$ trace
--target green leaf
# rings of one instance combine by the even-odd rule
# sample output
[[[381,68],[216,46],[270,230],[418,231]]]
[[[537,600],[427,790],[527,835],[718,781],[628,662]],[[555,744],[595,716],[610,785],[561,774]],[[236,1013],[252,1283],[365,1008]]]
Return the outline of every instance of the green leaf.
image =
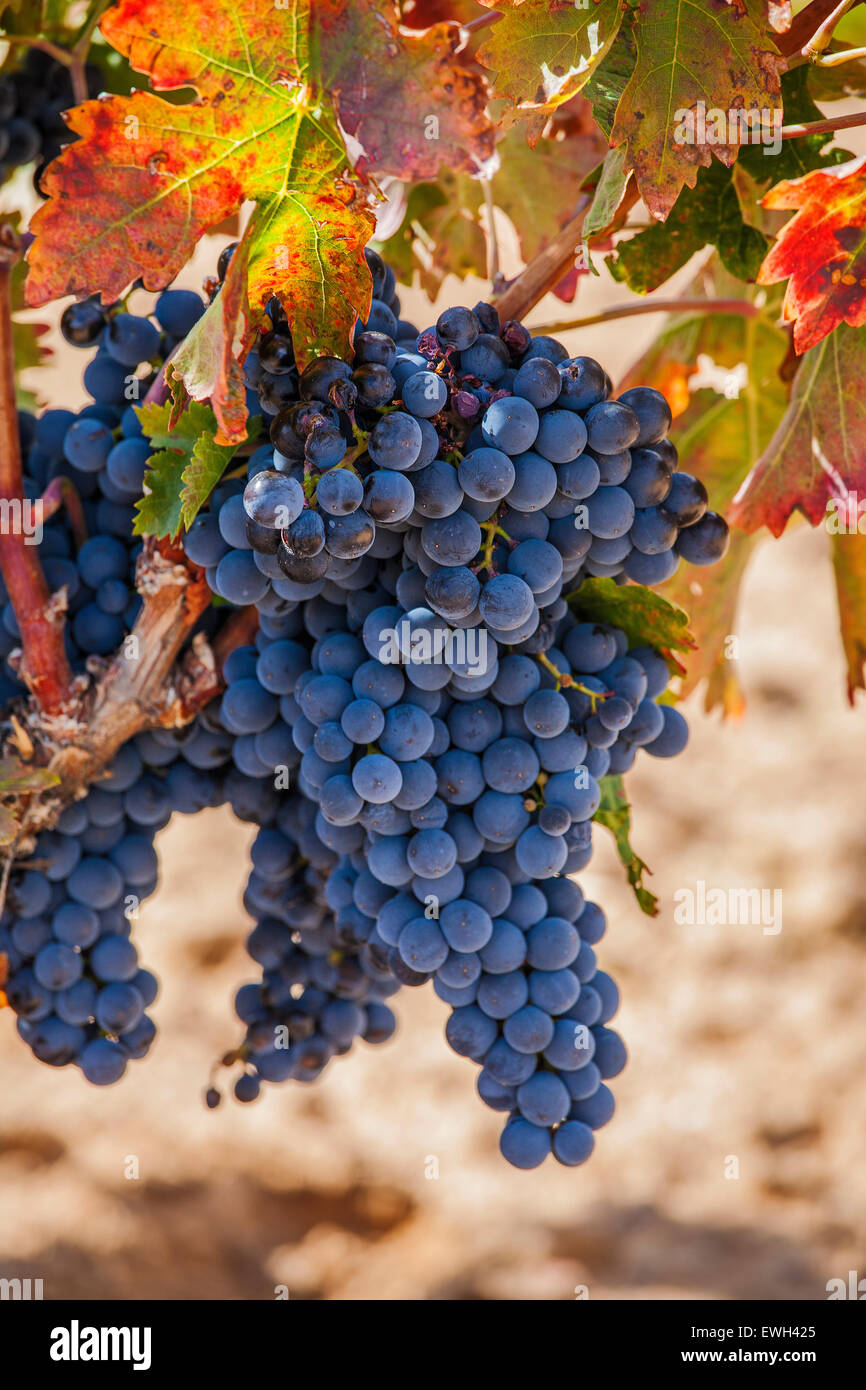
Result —
[[[577,111],[559,112],[552,132],[530,149],[522,129],[515,128],[497,143],[498,167],[489,185],[493,203],[510,219],[517,233],[521,258],[527,263],[540,252],[574,214],[577,192],[588,173],[603,157],[604,145],[584,102]],[[462,174],[443,169],[436,181],[416,185],[409,190],[402,226],[382,245],[382,253],[402,284],[411,282],[415,270],[431,299],[436,297],[448,273],[463,279],[470,275],[487,277],[487,246],[480,216],[484,202],[482,182]]]
[[[630,647],[650,645],[666,659],[672,674],[682,674],[684,669],[674,652],[694,650],[695,642],[689,628],[689,616],[653,590],[637,585],[618,585],[610,578],[586,579],[575,592],[566,597],[578,620],[606,624],[619,628],[626,634]]]
[[[23,792],[44,790],[60,784],[60,778],[56,773],[44,767],[36,767],[22,762],[15,758],[2,758],[0,762],[0,796],[15,795]]]
[[[401,228],[382,244],[382,252],[401,283],[411,283],[414,271],[418,269],[421,285],[431,300],[436,298],[446,276],[452,274],[463,280],[469,275],[486,276],[487,250],[485,237],[478,216],[483,200],[481,184],[453,171],[442,170],[438,181],[416,185],[409,193],[406,212]]]
[[[144,482],[147,492],[135,505],[136,514],[133,531],[137,535],[151,534],[157,537],[173,537],[180,531],[182,523],[182,507],[180,498],[183,484],[183,475],[189,456],[174,450],[161,450],[150,456]]]
[[[710,167],[700,169],[694,189],[684,188],[665,222],[654,225],[630,239],[618,244],[615,257],[608,261],[614,278],[627,284],[633,291],[643,294],[657,288],[707,243],[716,245],[725,268],[739,280],[755,281],[769,246],[768,238],[759,230],[746,222],[730,169],[715,160]]]
[[[624,168],[624,149],[620,147],[608,152],[603,161],[595,187],[593,198],[583,223],[583,236],[586,241],[608,227],[611,223],[624,197],[629,177]]]
[[[194,401],[173,425],[171,421],[172,407],[168,402],[158,404],[149,402],[135,409],[144,433],[155,448],[172,448],[190,454],[200,434],[214,429],[215,417],[209,406]]]
[[[620,30],[612,46],[583,89],[583,94],[592,104],[595,118],[606,137],[610,140],[618,105],[633,72],[637,56],[637,48],[628,26],[624,25]]]
[[[593,819],[610,830],[614,837],[618,854],[627,874],[627,878],[642,911],[649,916],[658,916],[658,901],[654,894],[644,886],[643,876],[652,872],[632,848],[629,839],[631,827],[630,806],[626,798],[622,778],[618,776],[605,776],[599,782],[602,798]]]
[[[198,438],[182,477],[183,489],[181,496],[183,528],[188,528],[218,482],[233,454],[234,448],[216,444],[210,434],[202,434]],[[261,415],[248,420],[248,440],[253,441],[260,435],[263,425]]]
[[[430,227],[432,217],[449,202],[447,195],[438,182],[418,183],[408,190],[405,213],[401,225],[390,237],[384,240],[376,240],[374,244],[394,271],[397,281],[402,284],[411,284],[414,272],[421,263],[415,249],[416,243],[423,237],[429,259],[435,257],[437,248],[429,244],[433,239]]]
[[[0,21],[5,32],[25,35],[39,35],[56,38],[62,37],[69,8],[68,0],[7,0],[6,4],[0,6]],[[66,36],[71,41],[73,33],[70,29]]]
[[[478,50],[478,59],[493,72],[493,96],[506,99],[511,105],[504,115],[507,123],[525,116],[537,121],[571,99],[586,83],[612,45],[623,19],[619,0],[597,0],[588,6],[555,0],[503,0],[499,21],[488,31]]]
[[[581,111],[568,121],[554,121],[551,135],[543,137],[531,148],[522,129],[512,130],[497,146],[500,165],[490,184],[493,201],[509,218],[518,234],[521,256],[528,264],[574,215],[577,191],[595,166],[604,158],[605,147],[592,119],[588,104],[580,102]]]
[[[146,493],[136,505],[135,534],[152,534],[158,537],[174,536],[183,528],[188,528],[235,453],[237,445],[216,444],[217,420],[210,407],[193,400],[175,423],[171,424],[172,406],[168,403],[158,405],[150,403],[136,409],[143,431],[157,451],[150,458],[145,479]],[[260,431],[261,421],[257,418],[247,438],[254,439]]]

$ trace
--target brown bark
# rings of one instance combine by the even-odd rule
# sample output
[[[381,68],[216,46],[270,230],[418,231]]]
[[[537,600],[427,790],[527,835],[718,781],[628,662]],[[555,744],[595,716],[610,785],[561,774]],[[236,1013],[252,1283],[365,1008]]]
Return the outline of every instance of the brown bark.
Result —
[[[17,236],[7,227],[0,228],[0,509],[0,570],[19,625],[23,655],[18,671],[46,713],[57,714],[68,704],[73,692],[73,677],[64,650],[65,601],[61,595],[51,595],[42,567],[38,547],[26,534],[22,525],[23,484],[15,383],[15,369],[12,324],[11,273],[21,251]]]

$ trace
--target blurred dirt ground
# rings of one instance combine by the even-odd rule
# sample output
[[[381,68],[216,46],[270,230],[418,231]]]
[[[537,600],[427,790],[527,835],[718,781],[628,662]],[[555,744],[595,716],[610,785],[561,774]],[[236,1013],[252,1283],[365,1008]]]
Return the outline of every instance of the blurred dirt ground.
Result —
[[[477,1100],[474,1066],[449,1052],[442,1037],[447,1008],[427,989],[397,995],[398,1035],[381,1049],[364,1046],[334,1063],[314,1088],[271,1088],[259,1103],[206,1112],[201,1099],[210,1064],[239,1037],[230,1006],[236,985],[252,976],[241,945],[249,925],[240,903],[252,830],[221,811],[174,822],[160,837],[163,885],[143,910],[136,935],[144,961],[164,982],[153,1012],[160,1032],[151,1056],[107,1092],[38,1064],[17,1038],[10,1013],[0,1014],[0,1277],[42,1277],[47,1299],[270,1299],[281,1284],[299,1299],[572,1299],[821,1299],[831,1278],[866,1272],[866,1187],[862,1159],[866,1112],[866,1041],[862,1013],[866,951],[864,715],[847,707],[825,538],[802,529],[758,551],[748,576],[738,628],[748,711],[740,726],[722,726],[689,701],[692,741],[685,755],[669,763],[646,758],[630,778],[637,848],[652,866],[662,914],[652,921],[637,911],[603,828],[582,885],[607,911],[610,928],[597,953],[623,992],[617,1025],[630,1048],[630,1066],[614,1083],[618,1110],[585,1168],[515,1172],[497,1154],[501,1119]],[[783,930],[676,925],[673,895],[701,880],[711,886],[783,890]],[[659,328],[655,317],[597,328],[565,341],[624,369]],[[64,349],[53,372],[52,404],[79,403],[81,358]],[[604,278],[581,290],[580,314],[624,297]],[[215,262],[214,244],[201,250],[183,282],[194,286]],[[422,327],[436,317],[416,294],[403,302]],[[452,301],[473,303],[484,287],[449,288]],[[562,306],[551,300],[534,311],[533,322],[562,316]]]

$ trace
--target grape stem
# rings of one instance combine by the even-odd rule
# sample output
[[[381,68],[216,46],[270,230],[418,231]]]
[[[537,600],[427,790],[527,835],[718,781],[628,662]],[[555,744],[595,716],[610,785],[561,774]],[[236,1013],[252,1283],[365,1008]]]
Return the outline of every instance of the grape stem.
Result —
[[[492,10],[485,14],[467,21],[460,26],[465,33],[471,34],[487,27],[499,21],[502,17],[501,11],[496,10]]]
[[[18,847],[24,838],[27,831],[28,811],[25,807],[17,834],[11,844],[5,847],[2,871],[0,875],[0,914],[5,912],[9,881],[14,864]],[[4,983],[4,978],[0,972],[0,995],[2,995],[2,987]]]
[[[32,747],[32,761],[55,772],[60,782],[43,793],[26,793],[19,799],[32,833],[54,826],[64,807],[79,798],[106,770],[121,747],[140,732],[153,727],[180,727],[186,724],[225,687],[223,668],[229,652],[252,641],[259,619],[255,607],[233,611],[211,647],[204,633],[189,634],[212,599],[203,568],[191,564],[180,548],[148,535],[136,568],[136,586],[143,603],[132,629],[111,659],[91,658],[87,667],[95,679],[75,678],[69,700],[53,719],[38,698],[21,704],[11,719],[13,732],[4,751],[20,751],[22,740]]]
[[[183,652],[191,631],[212,598],[203,570],[189,562],[181,549],[166,541],[147,536],[137,565],[136,586],[143,603],[132,629],[116,654],[105,662],[96,682],[88,687],[61,729],[53,731],[55,738],[30,715],[27,728],[48,756],[48,766],[60,777],[60,788],[54,790],[54,803],[67,804],[81,795],[104,771],[122,745],[146,728],[182,726],[219,691],[222,679],[217,655],[200,632]],[[233,633],[225,641],[240,644],[248,634],[248,619],[237,618]],[[59,807],[46,803],[35,827],[52,823]]]
[[[55,515],[61,508],[65,509],[76,550],[77,552],[88,538],[88,530],[83,508],[77,489],[71,479],[61,475],[53,479],[48,485],[42,495],[41,502],[43,523]]]
[[[482,179],[482,184],[488,228],[488,277],[495,293],[503,279],[500,266],[500,254],[495,222],[494,202],[490,179]]]
[[[596,703],[607,699],[610,692],[601,692],[595,691],[575,679],[568,673],[561,671],[544,652],[535,655],[538,663],[554,677],[556,684],[556,689],[572,689],[584,694],[590,699],[592,712],[595,713]]]
[[[167,713],[162,722],[177,725],[187,723],[217,695],[225,689],[224,666],[229,655],[240,646],[250,645],[254,640],[258,627],[259,614],[254,604],[234,611],[213,639],[212,648],[213,661],[199,660],[197,670],[193,670],[192,663],[188,661],[186,667],[187,681],[179,701]]]
[[[839,66],[849,62],[858,61],[866,58],[866,46],[861,48],[846,50],[817,56],[812,60],[817,66],[829,68]]]
[[[3,34],[3,41],[12,46],[26,47],[33,48],[46,53],[64,66],[71,67],[74,60],[69,50],[37,35]]]
[[[512,539],[499,524],[498,516],[483,524],[481,528],[485,537],[481,560],[479,564],[473,568],[473,573],[478,569],[486,569],[489,575],[494,575],[493,562],[493,551],[497,537],[502,539],[511,545]]]
[[[12,311],[11,275],[20,254],[20,240],[9,227],[0,227],[0,508],[0,568],[20,628],[22,656],[18,672],[46,714],[59,714],[68,703],[73,693],[73,677],[64,648],[65,594],[52,595],[43,571],[38,547],[23,526],[23,482],[17,411]]]

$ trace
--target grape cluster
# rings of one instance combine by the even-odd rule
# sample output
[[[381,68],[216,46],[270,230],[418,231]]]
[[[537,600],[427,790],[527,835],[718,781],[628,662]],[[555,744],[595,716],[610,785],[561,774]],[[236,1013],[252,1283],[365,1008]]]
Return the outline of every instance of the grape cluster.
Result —
[[[354,904],[353,893],[359,871],[347,857],[341,862],[317,833],[315,804],[301,796],[283,802],[274,825],[262,827],[252,847],[253,867],[244,901],[256,924],[247,941],[248,953],[262,967],[262,982],[243,985],[236,996],[236,1011],[247,1029],[239,1055],[246,1064],[233,1089],[237,1098],[247,1103],[258,1096],[262,1082],[314,1081],[332,1057],[348,1052],[357,1036],[369,1043],[383,1043],[393,1034],[396,1020],[384,1001],[400,988],[385,959],[367,947],[368,919]],[[219,1095],[215,1088],[207,1093],[210,1105],[217,1103]]]
[[[286,318],[279,304],[245,364],[248,409],[269,419],[270,441],[231,463],[182,541],[219,600],[200,621],[214,635],[229,605],[256,609],[257,634],[224,661],[224,694],[184,729],[145,732],[123,749],[105,778],[33,842],[31,859],[13,872],[0,930],[6,994],[37,1057],[56,1066],[74,1062],[97,1085],[115,1080],[150,1045],[155,981],[139,967],[129,930],[134,908],[157,884],[153,837],[172,815],[224,804],[258,828],[244,903],[255,924],[246,944],[260,978],[240,987],[235,1004],[245,1037],[224,1063],[240,1067],[233,1093],[252,1102],[265,1082],[310,1081],[357,1040],[385,1042],[396,1026],[387,1001],[401,988],[430,983],[448,1008],[447,1042],[477,1065],[480,1099],[506,1116],[500,1149],[511,1164],[532,1169],[550,1153],[568,1167],[584,1162],[614,1105],[606,1083],[623,1068],[626,1049],[608,1025],[618,1006],[617,987],[595,962],[606,919],[570,876],[587,867],[604,777],[628,772],[640,748],[660,758],[679,754],[689,735],[682,715],[660,699],[669,680],[667,661],[604,622],[588,621],[579,588],[586,577],[661,584],[683,558],[702,565],[723,554],[728,534],[697,479],[679,471],[664,398],[642,386],[616,398],[601,366],[499,318],[490,305],[451,309],[423,333],[400,319],[392,272],[370,251],[375,299],[350,361],[324,356],[298,372]],[[86,299],[63,312],[66,341],[96,351],[83,374],[93,401],[81,411],[20,415],[28,498],[62,475],[78,492],[90,538],[84,541],[59,514],[46,523],[40,549],[51,588],[66,590],[68,654],[76,671],[115,651],[138,613],[133,515],[151,450],[133,406],[159,365],[205,309],[200,296],[169,288],[148,317]],[[2,593],[3,698],[18,696],[15,616]],[[218,294],[234,248],[225,248],[209,293]]]
[[[0,79],[0,182],[17,166],[37,164],[34,180],[38,191],[40,175],[46,164],[58,156],[62,147],[77,138],[64,121],[62,114],[76,104],[69,69],[45,52],[29,47],[22,67]],[[88,96],[95,97],[101,91],[103,80],[99,68],[88,63],[85,68]]]
[[[259,408],[271,416],[271,444],[255,451],[245,487],[236,478],[215,490],[209,510],[199,514],[185,542],[190,558],[206,567],[214,593],[235,604],[302,600],[319,593],[363,587],[382,561],[406,561],[402,583],[410,611],[438,643],[446,626],[482,633],[493,671],[498,649],[531,640],[555,613],[562,594],[590,576],[658,585],[674,573],[681,557],[694,564],[710,564],[724,555],[729,539],[725,521],[707,508],[707,493],[698,478],[678,470],[677,452],[666,436],[672,417],[662,394],[639,386],[612,400],[610,380],[595,360],[569,356],[555,339],[533,337],[516,322],[502,326],[490,305],[449,309],[414,344],[388,336],[396,316],[384,301],[375,299],[370,319],[355,338],[353,362],[321,356],[297,374],[290,335],[278,318],[247,360],[249,395],[257,383]],[[382,262],[369,252],[374,281]]]
[[[141,967],[130,933],[141,904],[157,887],[158,867],[153,840],[175,811],[189,813],[236,798],[240,789],[232,786],[231,739],[200,719],[183,731],[157,730],[141,735],[123,747],[102,778],[83,799],[64,809],[54,829],[36,835],[28,865],[12,872],[0,928],[0,952],[6,959],[5,997],[18,1016],[18,1032],[40,1060],[56,1067],[76,1063],[88,1081],[100,1085],[115,1083],[123,1074],[128,1060],[145,1056],[157,1031],[145,1012],[157,995],[157,981]]]
[[[4,994],[18,1017],[18,1031],[39,1059],[56,1067],[76,1063],[90,1082],[103,1085],[120,1079],[128,1060],[146,1055],[156,1030],[146,1012],[157,993],[155,977],[141,967],[129,934],[140,904],[157,886],[157,861],[152,840],[175,811],[191,812],[239,795],[231,783],[232,739],[204,713],[188,729],[148,731],[123,747],[100,782],[61,815],[55,828],[35,836],[26,865],[11,872],[0,927],[0,953],[5,959]],[[54,480],[64,478],[77,494],[86,535],[74,529],[65,510],[44,522],[38,551],[50,589],[65,593],[67,655],[76,674],[116,651],[135,621],[141,602],[134,585],[142,544],[133,534],[134,509],[150,449],[131,404],[143,386],[134,369],[160,352],[160,331],[148,319],[127,315],[107,316],[90,300],[65,310],[63,330],[69,342],[100,347],[84,373],[93,400],[79,412],[48,410],[37,419],[25,411],[18,414],[26,499],[34,503]],[[24,693],[15,660],[20,628],[1,580],[0,695],[4,704]],[[157,321],[169,318],[179,292],[166,291],[157,302]],[[202,626],[213,631],[216,614],[207,614]],[[193,308],[181,291],[188,319]],[[121,331],[110,336],[117,318]],[[192,295],[201,314],[202,300]]]
[[[263,1081],[311,1080],[357,1036],[379,1041],[380,1003],[397,985],[416,986],[428,981],[452,1011],[445,1034],[453,1049],[479,1063],[478,1093],[490,1107],[508,1112],[501,1151],[517,1167],[534,1167],[551,1151],[566,1165],[582,1162],[593,1149],[592,1131],[610,1119],[614,1102],[605,1084],[626,1061],[621,1040],[607,1026],[618,1004],[616,987],[597,967],[593,948],[606,928],[603,915],[568,877],[590,861],[592,817],[599,806],[601,777],[631,765],[638,749],[670,757],[686,746],[686,722],[673,707],[656,703],[668,681],[667,663],[648,647],[629,650],[623,632],[561,614],[543,663],[526,653],[509,652],[490,691],[477,697],[447,677],[430,690],[431,663],[380,661],[383,639],[407,616],[394,595],[396,575],[385,568],[376,581],[335,604],[322,595],[264,616],[256,647],[237,652],[219,718],[238,738],[244,769],[268,788],[281,773],[298,791],[256,842],[245,905],[257,920],[248,948],[263,970],[262,982],[241,987],[236,1008],[246,1028],[237,1096],[254,1100]]]

